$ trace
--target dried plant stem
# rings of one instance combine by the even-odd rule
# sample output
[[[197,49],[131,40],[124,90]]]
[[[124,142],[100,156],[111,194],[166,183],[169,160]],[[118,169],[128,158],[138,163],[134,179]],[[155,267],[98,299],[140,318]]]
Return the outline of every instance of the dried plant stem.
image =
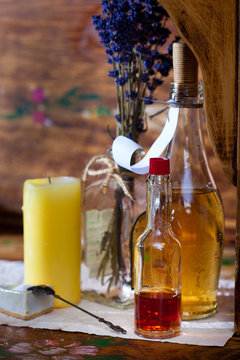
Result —
[[[123,200],[125,196],[121,188],[118,185],[115,190],[115,205],[111,220],[110,220],[108,229],[105,233],[102,242],[101,252],[104,252],[104,255],[100,264],[98,271],[97,277],[101,277],[101,282],[103,286],[105,283],[105,279],[107,267],[109,266],[109,262],[111,262],[111,274],[107,281],[108,281],[108,293],[113,285],[117,285],[119,281],[126,284],[125,275],[125,263],[122,252],[122,238],[123,234],[122,230],[123,214]],[[130,184],[129,189],[133,194],[134,179],[130,179]]]

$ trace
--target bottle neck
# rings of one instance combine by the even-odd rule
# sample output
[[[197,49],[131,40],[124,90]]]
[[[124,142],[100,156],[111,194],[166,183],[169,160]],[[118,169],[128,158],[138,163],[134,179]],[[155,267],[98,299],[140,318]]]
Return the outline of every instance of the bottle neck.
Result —
[[[171,86],[171,90],[170,99],[173,100],[173,105],[171,106],[187,108],[191,107],[194,108],[203,107],[203,88],[201,80],[200,82],[192,83],[172,83]]]
[[[170,175],[149,175],[147,182],[147,204],[148,228],[153,230],[157,229],[161,230],[170,227],[171,217],[171,195],[172,197],[171,190],[171,179]]]
[[[173,181],[173,188],[198,189],[215,190],[216,186],[214,182],[208,162],[205,147],[202,125],[205,121],[205,113],[203,107],[203,94],[201,82],[193,84],[172,84],[171,98],[174,102],[172,106],[180,107],[178,122],[174,137],[168,149],[167,157],[170,157],[171,169],[171,173]]]

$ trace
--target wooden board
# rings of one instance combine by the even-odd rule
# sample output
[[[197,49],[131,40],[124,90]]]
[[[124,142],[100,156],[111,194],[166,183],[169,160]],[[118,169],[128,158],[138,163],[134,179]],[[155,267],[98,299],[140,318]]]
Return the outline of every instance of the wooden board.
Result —
[[[237,80],[236,76],[237,72],[237,65],[236,61],[237,57],[236,42],[237,37],[236,32],[237,24],[236,7],[238,0],[221,0],[217,1],[211,0],[198,1],[192,0],[164,0],[160,1],[169,13],[179,33],[192,50],[198,60],[202,72],[204,89],[205,105],[207,117],[207,125],[212,145],[216,155],[219,157],[223,169],[226,174],[233,183],[237,184],[237,149],[236,145],[237,137],[237,97],[236,88]]]

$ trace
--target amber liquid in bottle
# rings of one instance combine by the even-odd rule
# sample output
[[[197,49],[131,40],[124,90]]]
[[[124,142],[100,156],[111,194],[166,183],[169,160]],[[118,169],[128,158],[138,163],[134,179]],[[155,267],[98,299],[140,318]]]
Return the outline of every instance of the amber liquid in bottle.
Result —
[[[167,158],[170,155],[172,182],[172,229],[181,244],[182,250],[182,320],[191,320],[204,318],[215,313],[217,308],[217,291],[223,247],[224,217],[221,199],[211,172],[204,142],[205,135],[203,126],[205,125],[205,111],[203,103],[203,90],[201,82],[198,83],[198,62],[194,55],[185,43],[181,42],[173,44],[174,82],[171,87],[172,106],[179,108],[178,122],[174,136],[168,148]]]
[[[221,263],[223,244],[223,217],[222,206],[217,191],[197,190],[192,190],[189,192],[185,189],[173,189],[172,197],[173,215],[172,229],[182,245],[182,318],[185,320],[197,318],[203,318],[215,312],[217,307],[217,286]]]
[[[176,293],[172,291],[156,292],[152,291],[143,291],[139,294],[135,294],[135,324],[136,328],[140,328],[144,331],[173,331],[180,328],[181,322],[181,318],[180,313],[181,309],[181,295]]]

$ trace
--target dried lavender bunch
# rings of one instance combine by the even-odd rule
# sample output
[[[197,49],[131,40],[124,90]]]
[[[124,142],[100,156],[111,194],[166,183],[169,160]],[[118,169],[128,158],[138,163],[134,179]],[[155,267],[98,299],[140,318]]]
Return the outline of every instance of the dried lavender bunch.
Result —
[[[147,126],[145,112],[145,105],[152,103],[154,90],[163,83],[163,78],[167,76],[172,66],[171,46],[167,48],[167,52],[161,52],[161,48],[165,44],[171,33],[167,26],[167,22],[169,17],[164,8],[159,4],[157,0],[139,1],[135,0],[102,0],[102,14],[93,16],[93,23],[101,39],[101,43],[106,47],[107,61],[112,65],[113,70],[109,71],[109,76],[115,78],[117,94],[118,112],[116,116],[117,125],[116,130],[116,135],[124,135],[138,142],[140,133],[147,131]]]

